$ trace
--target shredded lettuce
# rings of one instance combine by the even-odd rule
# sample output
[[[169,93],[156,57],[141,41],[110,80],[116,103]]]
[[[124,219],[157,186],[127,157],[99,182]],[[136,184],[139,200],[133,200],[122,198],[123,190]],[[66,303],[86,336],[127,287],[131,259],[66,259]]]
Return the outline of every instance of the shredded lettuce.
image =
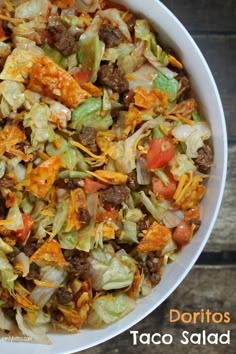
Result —
[[[12,53],[8,56],[5,64],[3,70],[0,75],[0,80],[11,80],[17,82],[25,82],[28,77],[31,70],[33,66],[33,64],[38,58],[44,54],[43,50],[36,46],[35,47],[25,48],[15,48]]]
[[[37,16],[41,16],[46,17],[46,15],[48,11],[49,1],[47,0],[30,0],[19,5],[15,10],[15,17],[17,18],[28,19],[32,19]]]
[[[130,312],[135,308],[135,301],[129,297],[124,293],[117,292],[116,293],[104,295],[97,298],[92,304],[92,310],[88,317],[88,323],[91,327],[98,328],[102,327],[103,325],[107,325],[117,321],[126,315]]]
[[[10,208],[7,215],[7,219],[8,219],[13,221],[9,224],[5,225],[5,228],[9,230],[15,231],[21,229],[23,229],[24,225],[22,217],[22,215],[17,204],[16,204]]]
[[[61,230],[63,226],[66,221],[69,207],[69,199],[65,200],[63,200],[57,204],[56,211],[56,213],[53,220],[53,224],[52,231],[53,235],[57,235]]]
[[[4,252],[5,254],[9,254],[9,253],[13,252],[13,250],[12,246],[8,245],[1,237],[0,240],[0,250]]]
[[[58,237],[58,240],[62,249],[65,249],[70,250],[75,249],[77,242],[77,230],[73,230],[70,232],[60,232],[57,237]]]
[[[8,81],[6,80],[0,83],[0,91],[6,101],[15,113],[21,106],[22,106],[25,100],[24,91],[24,85],[20,83],[12,81]],[[14,91],[14,95],[12,94]]]
[[[7,289],[10,293],[12,296],[14,292],[14,282],[17,278],[18,276],[14,272],[12,265],[10,264],[6,255],[3,251],[0,250],[0,274],[2,286]]]
[[[121,242],[130,243],[138,243],[137,234],[137,227],[136,222],[131,221],[127,220],[124,220],[123,223],[123,230],[124,234],[121,240]]]
[[[150,29],[149,22],[145,19],[138,19],[137,21],[136,19],[135,30],[135,37],[138,39],[145,40],[143,41],[148,41],[150,37]]]
[[[1,179],[4,175],[6,170],[6,162],[4,161],[0,161],[0,177]]]
[[[202,147],[203,147],[204,143],[204,141],[210,138],[211,136],[211,131],[207,122],[199,122],[193,125],[184,124],[173,129],[172,132],[175,138],[182,142],[185,142],[187,147],[186,151],[186,155],[191,158],[196,158],[197,156],[197,150]]]
[[[122,18],[121,13],[118,9],[114,8],[110,8],[99,12],[99,14],[104,20],[104,18],[111,22],[115,24],[123,34],[130,43],[131,41],[131,37],[130,32],[126,23]]]
[[[16,319],[18,326],[19,327],[23,334],[29,336],[31,339],[37,343],[44,344],[51,344],[51,343],[50,339],[46,336],[47,330],[48,332],[48,327],[45,323],[43,324],[32,323],[32,322],[28,320],[27,315],[28,314],[24,315],[23,316],[21,308],[18,306],[17,308]]]
[[[66,69],[67,65],[67,58],[62,55],[60,51],[46,43],[44,44],[43,44],[41,48],[44,50],[44,54],[49,57],[57,64],[64,69]]]
[[[36,103],[32,108],[29,113],[25,116],[23,124],[24,124],[24,127],[30,127],[32,130],[31,136],[31,140],[32,146],[37,146],[37,144],[43,142],[47,141],[52,142],[55,138],[55,134],[53,128],[50,124],[49,122],[50,116],[50,112],[49,107],[45,104],[40,104]]]
[[[0,329],[2,330],[11,331],[9,332],[13,333],[18,330],[17,329],[16,326],[15,321],[14,321],[4,314],[0,306]],[[2,299],[1,301],[3,301]],[[5,303],[4,301],[3,303]]]
[[[83,126],[88,126],[96,128],[96,129],[101,131],[106,130],[112,125],[112,118],[110,114],[108,114],[104,117],[101,116],[102,104],[102,100],[99,96],[99,98],[90,97],[92,98],[89,98],[73,111],[72,116],[72,125],[71,123],[72,128],[78,130],[79,132],[83,124]]]
[[[99,9],[100,9],[100,1],[98,0],[75,0],[75,6],[78,12],[85,12],[92,13]]]
[[[76,244],[76,248],[80,250],[88,253],[93,245],[92,241],[94,241],[94,228],[95,224],[94,220],[91,220],[89,225],[82,228],[78,231],[77,232],[76,237],[77,241]]]
[[[135,266],[130,266],[130,262],[134,262],[134,260],[127,255],[120,257],[118,253],[114,253],[113,247],[109,245],[104,245],[103,249],[99,247],[91,251],[89,259],[90,267],[90,272],[92,280],[93,285],[96,290],[104,290],[119,289],[123,288],[132,284],[134,275]]]
[[[154,218],[156,220],[159,222],[161,222],[166,213],[168,209],[169,205],[168,201],[164,200],[165,201],[158,201],[152,193],[150,198],[147,197],[143,191],[142,191],[138,194],[140,194],[140,200],[146,208]]]
[[[50,288],[39,285],[36,286],[31,293],[30,298],[31,301],[35,304],[41,308],[47,303],[56,290],[61,284],[65,280],[67,273],[64,268],[57,266],[59,267],[48,266],[44,266],[42,267],[41,268],[41,274],[42,276],[40,280],[44,282],[47,282],[54,283],[54,287],[50,287]]]
[[[171,168],[171,172],[176,180],[180,180],[181,177],[184,173],[189,172],[194,172],[196,171],[196,167],[193,162],[193,161],[189,159],[187,155],[179,153],[177,153],[175,157],[176,164]]]
[[[80,37],[79,44],[79,48],[78,55],[79,61],[82,66],[82,70],[91,70],[92,74],[91,75],[91,82],[95,82],[97,78],[97,73],[99,69],[104,50],[104,44],[99,40],[99,36],[97,35],[92,36],[88,36],[84,34]]]
[[[153,81],[156,77],[158,74],[158,72],[152,65],[148,64],[144,64],[135,71],[132,74],[132,76],[130,80],[128,77],[129,86],[129,90],[134,89],[139,86],[140,86],[148,90],[150,90],[151,89],[153,85]]]
[[[172,78],[170,79],[161,73],[159,71],[158,75],[154,81],[154,87],[159,89],[164,92],[168,93],[170,97],[170,101],[174,101],[176,99],[179,86],[179,82],[174,78]]]
[[[127,208],[125,210],[125,219],[132,222],[136,223],[142,219],[143,215],[142,211],[140,209],[136,208],[131,209]]]
[[[148,173],[147,164],[147,159],[141,156],[141,157],[138,158],[136,162],[137,180],[139,185],[149,185],[151,181],[151,176],[149,172]]]
[[[136,152],[136,145],[137,141],[144,132],[147,129],[151,129],[155,127],[158,123],[156,120],[152,120],[144,123],[141,128],[138,129],[134,134],[129,137],[124,141],[120,141],[114,144],[115,148],[114,149],[111,153],[110,156],[115,160],[115,164],[118,171],[126,174],[131,173],[133,169],[134,170],[136,166],[135,162]]]

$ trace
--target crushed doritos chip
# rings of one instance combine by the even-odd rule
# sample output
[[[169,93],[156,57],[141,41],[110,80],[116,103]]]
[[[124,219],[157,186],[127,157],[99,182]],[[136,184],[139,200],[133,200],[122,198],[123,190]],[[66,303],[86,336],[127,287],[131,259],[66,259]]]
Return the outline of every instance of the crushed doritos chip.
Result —
[[[43,245],[38,249],[36,251],[31,257],[30,260],[31,264],[33,262],[39,262],[43,264],[45,264],[57,266],[67,266],[68,264],[65,259],[62,252],[60,245],[55,239],[49,241],[45,241]]]

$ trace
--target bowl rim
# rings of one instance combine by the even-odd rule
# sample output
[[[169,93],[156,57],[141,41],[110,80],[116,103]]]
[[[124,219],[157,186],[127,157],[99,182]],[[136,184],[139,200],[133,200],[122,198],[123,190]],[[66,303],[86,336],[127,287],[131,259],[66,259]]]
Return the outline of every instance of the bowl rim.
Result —
[[[182,31],[191,43],[198,55],[207,72],[209,78],[211,82],[218,105],[219,112],[221,117],[223,142],[224,159],[224,163],[222,173],[222,179],[217,204],[215,207],[214,217],[212,218],[210,226],[207,231],[206,235],[203,241],[189,264],[189,266],[178,279],[173,285],[159,301],[155,304],[144,311],[141,317],[139,317],[128,324],[101,339],[93,341],[92,346],[88,345],[84,345],[83,347],[79,348],[79,352],[80,351],[90,348],[105,342],[113,338],[126,331],[141,321],[151,313],[163,303],[174,291],[180,284],[189,273],[193,267],[199,257],[209,238],[215,224],[217,217],[219,213],[223,197],[226,182],[228,159],[228,153],[227,132],[226,125],[225,116],[221,99],[215,80],[208,64],[200,49],[191,35],[184,25],[180,21],[174,13],[165,5],[161,1],[157,0],[152,0],[160,6]],[[60,353],[61,354],[68,354],[67,350]]]
[[[221,118],[222,127],[223,153],[223,163],[222,176],[219,193],[218,194],[219,196],[215,207],[215,211],[205,236],[203,240],[189,263],[188,267],[177,280],[156,303],[149,307],[139,316],[123,326],[116,326],[115,329],[109,332],[104,336],[96,338],[91,338],[91,342],[80,346],[76,344],[71,343],[71,347],[70,351],[64,349],[56,354],[65,354],[79,352],[88,349],[105,342],[113,338],[126,331],[141,321],[151,313],[167,299],[180,284],[190,271],[201,253],[207,242],[215,224],[221,205],[225,187],[227,172],[228,147],[227,140],[227,134],[225,117],[222,103],[219,92],[211,71],[207,62],[198,46],[188,31],[176,16],[176,15],[171,12],[168,7],[158,0],[151,0],[163,11],[167,14],[167,15],[183,33],[197,54],[207,73],[212,86],[213,92],[217,101],[219,114]],[[41,350],[48,354],[53,352],[46,349],[45,345],[29,343],[29,350],[25,351],[26,347],[23,343],[11,343],[11,348],[9,345],[8,353],[14,353],[18,346],[20,353],[22,348],[24,348],[25,353],[34,352],[33,348],[35,345]],[[53,334],[48,336],[51,337],[55,338]],[[18,345],[16,348],[14,344]]]

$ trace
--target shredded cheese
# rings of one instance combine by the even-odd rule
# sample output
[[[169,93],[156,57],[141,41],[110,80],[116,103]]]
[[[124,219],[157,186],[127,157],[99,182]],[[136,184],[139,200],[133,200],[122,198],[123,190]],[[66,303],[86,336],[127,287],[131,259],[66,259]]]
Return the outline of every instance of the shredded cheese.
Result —
[[[13,18],[0,14],[0,20],[6,21],[14,23],[24,23],[25,21],[23,19]]]
[[[55,283],[51,282],[46,282],[35,279],[34,278],[34,282],[36,286],[41,286],[49,288],[54,288],[56,287]]]
[[[177,200],[176,198],[176,203],[178,204],[186,192],[188,188],[189,188],[192,183],[192,172],[193,174],[192,170],[190,173],[189,171],[189,180],[179,194]]]
[[[174,200],[177,200],[182,190],[187,179],[187,175],[185,174],[184,173],[181,177],[179,182],[177,188],[173,197]]]
[[[11,219],[6,219],[4,220],[0,220],[0,225],[8,225],[13,223],[14,221]]]
[[[96,159],[103,159],[106,157],[103,155],[96,155],[94,154],[83,145],[77,142],[72,140],[71,142],[70,140],[71,145],[72,145],[79,148],[79,149],[83,151],[92,157]]]

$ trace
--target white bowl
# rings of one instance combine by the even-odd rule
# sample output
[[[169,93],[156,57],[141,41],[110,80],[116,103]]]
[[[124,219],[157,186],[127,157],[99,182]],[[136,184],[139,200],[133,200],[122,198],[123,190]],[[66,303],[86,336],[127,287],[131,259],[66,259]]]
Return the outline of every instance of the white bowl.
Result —
[[[126,330],[144,318],[163,302],[176,288],[182,281],[194,265],[209,237],[215,223],[222,199],[226,177],[227,159],[227,140],[225,120],[221,102],[215,82],[207,64],[202,54],[190,35],[183,26],[169,10],[159,0],[125,0],[118,2],[125,5],[133,11],[149,19],[153,24],[163,40],[177,52],[191,80],[191,83],[197,95],[198,100],[201,105],[201,111],[210,122],[213,136],[214,158],[215,162],[207,186],[207,192],[202,203],[202,223],[199,230],[189,245],[184,248],[177,258],[175,262],[167,266],[164,272],[161,282],[152,292],[149,296],[139,301],[135,310],[120,321],[101,330],[94,330],[82,329],[80,333],[75,335],[51,335],[52,345],[48,346],[28,343],[6,342],[1,342],[1,352],[6,353],[29,354],[59,354],[76,352],[91,347],[108,340]]]

